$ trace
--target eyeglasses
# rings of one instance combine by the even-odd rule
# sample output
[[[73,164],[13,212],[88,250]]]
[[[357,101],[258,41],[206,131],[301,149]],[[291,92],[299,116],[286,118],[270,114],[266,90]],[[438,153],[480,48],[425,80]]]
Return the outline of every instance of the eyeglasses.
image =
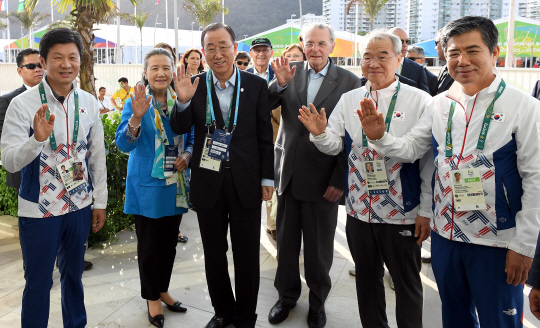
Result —
[[[236,62],[238,66],[248,66],[249,64],[249,62],[246,62],[238,61]]]
[[[303,55],[299,54],[287,54],[286,53],[285,58],[291,59],[289,58],[296,59],[303,59]]]
[[[478,49],[471,49],[464,52],[456,51],[452,51],[447,53],[447,58],[449,62],[454,62],[459,60],[459,59],[462,55],[468,58],[469,60],[478,58],[481,54],[486,48],[484,48],[480,50]]]
[[[31,63],[27,64],[18,66],[21,68],[25,67],[30,70],[34,70],[36,67],[41,68],[42,68],[41,64],[40,63],[34,64],[35,63]]]
[[[403,45],[404,44],[409,44],[410,42],[410,40],[409,39],[403,40],[405,39],[400,39]]]
[[[262,48],[256,48],[249,50],[257,54],[260,54],[261,53],[265,55],[269,53],[272,50],[268,47],[263,47],[265,48],[260,49]]]
[[[434,41],[436,46],[439,46],[437,45],[441,42],[439,41]]]
[[[323,49],[327,48],[329,44],[326,42],[322,41],[317,43],[309,42],[305,43],[305,46],[303,46],[307,49],[312,49],[315,45],[316,44],[319,48]]]
[[[406,57],[409,59],[413,61],[420,59],[423,59],[425,57]]]
[[[379,56],[375,57],[367,56],[363,56],[361,59],[361,64],[364,65],[364,64],[367,65],[371,64],[372,61],[375,61],[379,63],[384,63],[388,62],[391,58],[395,57],[395,55],[393,56]]]
[[[209,55],[216,55],[218,51],[222,54],[228,52],[230,49],[234,44],[232,44],[228,46],[221,46],[217,48],[213,47],[209,48],[205,48],[205,52]]]

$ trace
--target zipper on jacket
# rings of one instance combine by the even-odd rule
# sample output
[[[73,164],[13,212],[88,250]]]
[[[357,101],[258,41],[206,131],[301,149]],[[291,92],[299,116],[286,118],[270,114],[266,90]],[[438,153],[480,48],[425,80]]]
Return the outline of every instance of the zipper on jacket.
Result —
[[[66,123],[67,143],[66,141],[67,149],[67,158],[69,161],[69,152],[70,148],[69,137],[69,114],[68,116],[69,110],[69,98],[71,94],[71,90],[70,92],[67,96],[64,101],[67,101],[68,107],[66,111],[66,109],[63,104],[64,103],[60,103],[53,95],[53,99],[55,99],[55,101],[61,105],[66,115]],[[68,192],[69,201],[69,205],[71,205],[71,197]],[[68,206],[68,213],[71,213],[71,206]]]

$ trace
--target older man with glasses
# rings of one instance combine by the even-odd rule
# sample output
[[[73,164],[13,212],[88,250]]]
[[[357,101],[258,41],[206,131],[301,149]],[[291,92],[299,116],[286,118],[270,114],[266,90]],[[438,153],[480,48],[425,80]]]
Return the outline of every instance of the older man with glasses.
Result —
[[[450,22],[443,30],[441,41],[448,63],[448,71],[455,80],[449,90],[437,96],[412,131],[400,138],[385,130],[384,118],[372,101],[362,101],[360,119],[370,145],[379,154],[404,161],[414,161],[433,149],[435,161],[432,231],[432,266],[442,303],[443,328],[452,328],[487,327],[522,327],[524,298],[523,283],[527,280],[540,228],[540,210],[538,199],[540,192],[540,104],[538,100],[506,83],[495,66],[500,52],[498,44],[498,30],[492,21],[484,17],[468,16]],[[362,138],[357,135],[352,142],[361,142]],[[460,181],[455,180],[456,172],[461,175]]]
[[[274,72],[272,68],[269,64],[274,52],[273,53],[272,45],[269,39],[265,38],[255,38],[251,43],[249,54],[253,60],[253,66],[245,71],[252,73],[265,79],[268,83],[273,80],[274,76]]]

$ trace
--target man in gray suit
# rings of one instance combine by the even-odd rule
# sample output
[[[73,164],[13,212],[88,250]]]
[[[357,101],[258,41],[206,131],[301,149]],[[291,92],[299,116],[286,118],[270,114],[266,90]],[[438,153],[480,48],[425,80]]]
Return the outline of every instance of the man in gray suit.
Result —
[[[326,24],[313,24],[302,33],[306,62],[294,62],[289,65],[288,60],[282,57],[273,67],[276,77],[269,85],[271,108],[282,105],[281,124],[275,146],[275,186],[278,194],[277,229],[278,266],[274,285],[278,291],[279,299],[268,314],[270,323],[277,324],[285,320],[301,294],[301,284],[298,259],[302,238],[304,242],[304,255],[305,279],[310,290],[309,299],[309,312],[307,320],[309,327],[324,327],[326,320],[324,304],[331,287],[329,272],[333,258],[333,243],[337,221],[338,203],[347,185],[347,165],[345,153],[334,156],[323,154],[309,141],[309,132],[298,119],[299,109],[311,103],[320,111],[324,107],[328,116],[337,104],[342,94],[361,86],[360,79],[352,73],[335,65],[329,57],[335,46],[333,28]]]

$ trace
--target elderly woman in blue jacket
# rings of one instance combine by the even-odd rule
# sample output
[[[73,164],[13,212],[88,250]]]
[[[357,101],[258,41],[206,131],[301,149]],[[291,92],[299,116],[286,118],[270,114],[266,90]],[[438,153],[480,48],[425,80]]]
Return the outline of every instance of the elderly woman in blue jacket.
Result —
[[[191,157],[193,141],[193,130],[187,135],[177,135],[172,132],[169,121],[169,115],[176,99],[176,93],[170,86],[173,74],[174,60],[168,50],[156,48],[148,52],[144,60],[144,87],[141,83],[135,87],[135,94],[125,102],[121,121],[116,134],[116,142],[121,151],[130,152],[127,175],[124,213],[134,215],[138,244],[137,248],[142,298],[147,300],[148,318],[151,324],[157,327],[163,327],[164,323],[162,301],[170,311],[185,312],[186,308],[168,293],[168,289],[176,252],[177,236],[182,215],[188,211],[189,173],[187,169]]]

